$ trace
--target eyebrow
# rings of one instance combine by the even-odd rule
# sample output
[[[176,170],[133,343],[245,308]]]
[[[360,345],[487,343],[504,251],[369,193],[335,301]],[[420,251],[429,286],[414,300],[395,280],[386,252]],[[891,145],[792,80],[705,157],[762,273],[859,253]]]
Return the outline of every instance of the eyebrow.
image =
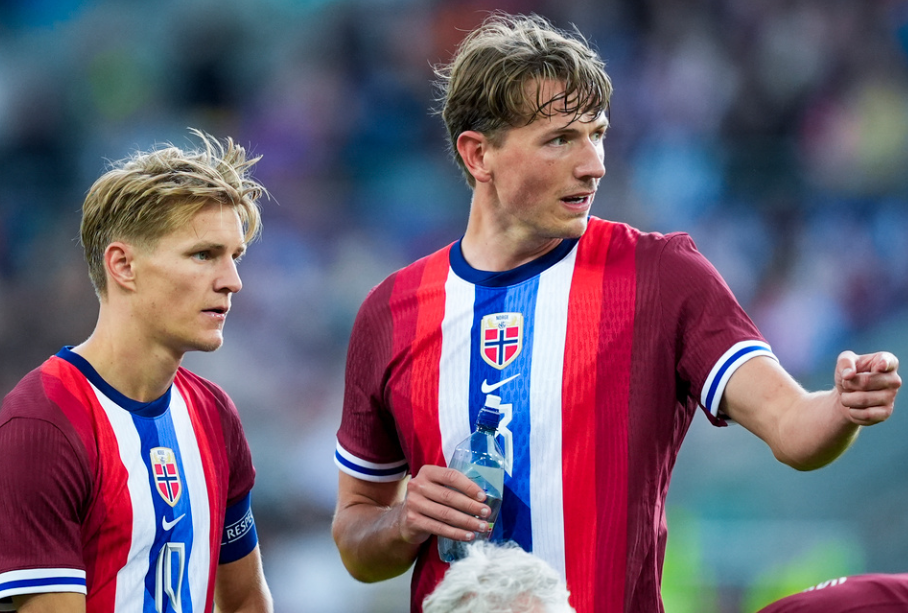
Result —
[[[227,246],[223,243],[205,242],[200,242],[191,246],[189,250],[193,253],[201,251],[220,251],[227,252],[228,250]],[[239,247],[237,251],[240,256],[245,253],[247,249],[247,245],[244,241]]]
[[[546,136],[575,135],[580,133],[581,131],[575,124],[580,120],[576,120],[560,128],[553,129],[546,132]],[[593,125],[597,129],[608,130],[610,124],[607,117],[603,116],[600,120],[599,118],[589,122],[581,122],[587,125]]]

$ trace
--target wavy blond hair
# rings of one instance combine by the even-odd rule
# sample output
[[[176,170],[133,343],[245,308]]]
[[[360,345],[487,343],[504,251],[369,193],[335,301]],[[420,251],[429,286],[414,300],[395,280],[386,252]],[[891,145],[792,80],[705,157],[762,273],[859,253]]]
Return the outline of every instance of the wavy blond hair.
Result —
[[[262,156],[247,159],[246,150],[228,137],[224,143],[196,129],[189,129],[201,142],[200,149],[184,151],[168,143],[148,152],[138,152],[116,163],[92,185],[83,204],[80,236],[92,283],[98,296],[105,296],[107,289],[104,253],[110,243],[120,240],[151,248],[158,239],[191,220],[194,215],[208,203],[215,202],[231,207],[236,211],[242,224],[246,242],[252,242],[261,232],[259,199],[268,195],[267,189],[250,177],[250,169]]]
[[[475,182],[456,149],[456,142],[461,133],[472,130],[486,135],[494,145],[500,145],[505,129],[531,124],[538,117],[563,112],[574,115],[576,120],[589,115],[596,117],[608,110],[613,88],[604,63],[579,31],[570,33],[557,29],[546,19],[537,15],[512,15],[494,11],[462,41],[450,63],[436,67],[439,110],[448,131],[450,150],[472,188]],[[564,91],[548,101],[542,98],[542,87],[546,81],[557,81],[564,84]]]

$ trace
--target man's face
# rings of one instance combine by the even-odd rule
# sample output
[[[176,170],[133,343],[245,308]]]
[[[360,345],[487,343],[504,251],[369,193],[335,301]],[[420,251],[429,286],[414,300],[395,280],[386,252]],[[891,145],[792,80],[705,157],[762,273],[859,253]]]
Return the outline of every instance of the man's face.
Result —
[[[178,359],[188,350],[213,351],[223,344],[223,328],[233,293],[240,291],[242,284],[236,266],[246,247],[241,223],[234,208],[211,203],[204,206],[188,223],[160,239],[151,249],[138,249],[135,258],[137,305],[136,315],[151,347],[160,347]]]
[[[584,116],[575,121],[574,115],[563,113],[564,102],[558,101],[553,104],[551,117],[542,115],[528,125],[509,129],[499,146],[491,146],[489,154],[491,184],[494,188],[493,213],[499,226],[516,238],[529,240],[578,237],[585,231],[589,212],[599,181],[605,175],[603,141],[608,122],[604,113],[597,116]],[[542,88],[542,100],[549,100],[563,91],[563,84],[553,81],[545,81]]]

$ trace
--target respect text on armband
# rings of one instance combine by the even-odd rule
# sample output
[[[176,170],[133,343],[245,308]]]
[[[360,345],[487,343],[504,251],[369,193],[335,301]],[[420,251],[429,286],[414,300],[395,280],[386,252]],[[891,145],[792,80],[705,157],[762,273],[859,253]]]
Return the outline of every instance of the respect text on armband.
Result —
[[[243,517],[225,528],[226,543],[231,543],[241,539],[254,527],[254,519],[251,508],[244,514]]]

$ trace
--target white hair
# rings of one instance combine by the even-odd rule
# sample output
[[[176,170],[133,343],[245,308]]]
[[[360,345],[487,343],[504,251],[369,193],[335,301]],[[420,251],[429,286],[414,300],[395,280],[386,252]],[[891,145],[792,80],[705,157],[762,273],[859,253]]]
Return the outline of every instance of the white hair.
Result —
[[[479,541],[468,546],[466,556],[452,564],[436,588],[423,602],[423,613],[571,613],[576,611],[568,603],[569,593],[563,580],[553,568],[539,557],[525,551],[513,543],[493,544],[486,541]]]

